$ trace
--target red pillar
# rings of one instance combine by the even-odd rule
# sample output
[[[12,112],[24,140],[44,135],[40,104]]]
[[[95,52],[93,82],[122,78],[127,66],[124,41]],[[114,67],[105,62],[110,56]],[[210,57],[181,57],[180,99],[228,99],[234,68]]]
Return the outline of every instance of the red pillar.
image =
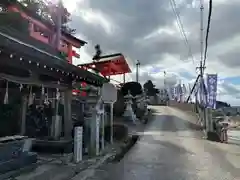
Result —
[[[72,56],[73,58],[72,49],[72,45],[70,44],[68,44],[68,61],[71,65],[72,63]]]

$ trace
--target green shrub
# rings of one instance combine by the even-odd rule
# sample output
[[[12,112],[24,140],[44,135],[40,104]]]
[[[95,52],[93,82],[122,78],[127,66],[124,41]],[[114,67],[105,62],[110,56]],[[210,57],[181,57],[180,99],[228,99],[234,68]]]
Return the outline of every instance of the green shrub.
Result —
[[[113,127],[113,139],[117,141],[121,141],[125,140],[128,136],[128,127],[126,125],[122,124],[114,124]],[[105,129],[105,140],[109,142],[110,140],[110,133],[111,131],[110,126],[106,126]]]

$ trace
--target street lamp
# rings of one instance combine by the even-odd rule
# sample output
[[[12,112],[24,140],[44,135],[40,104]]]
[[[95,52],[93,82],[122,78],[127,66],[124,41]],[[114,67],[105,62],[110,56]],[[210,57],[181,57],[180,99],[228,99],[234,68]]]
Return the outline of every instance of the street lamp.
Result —
[[[139,74],[140,62],[141,61],[137,60],[136,67],[136,82],[139,82]]]

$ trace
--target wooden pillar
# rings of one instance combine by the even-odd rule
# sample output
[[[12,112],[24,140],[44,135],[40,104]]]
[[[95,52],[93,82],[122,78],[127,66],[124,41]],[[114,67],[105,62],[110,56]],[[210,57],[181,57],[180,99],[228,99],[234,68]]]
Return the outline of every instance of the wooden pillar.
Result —
[[[69,89],[65,90],[63,94],[64,94],[64,137],[68,139],[71,138],[72,138],[72,132],[73,128],[72,115],[71,109],[72,99],[72,89]]]
[[[97,113],[94,111],[91,118],[90,123],[90,132],[91,130],[90,135],[90,150],[89,148],[90,152],[89,150],[91,156],[95,156],[97,153],[96,142],[97,140],[96,135],[97,137],[96,130],[97,126],[96,121],[96,117]]]
[[[28,97],[27,95],[23,95],[22,97],[21,108],[21,125],[20,134],[23,135],[26,133],[26,116],[28,104]]]
[[[33,23],[29,23],[29,27],[28,27],[30,35],[34,32],[34,24]]]

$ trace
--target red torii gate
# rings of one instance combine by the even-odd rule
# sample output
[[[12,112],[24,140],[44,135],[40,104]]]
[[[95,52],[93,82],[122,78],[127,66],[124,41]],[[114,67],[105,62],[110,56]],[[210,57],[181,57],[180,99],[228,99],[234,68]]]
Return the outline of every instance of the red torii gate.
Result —
[[[121,53],[117,53],[117,54],[108,55],[99,57],[99,60],[97,61],[93,61],[92,63],[80,64],[79,63],[78,67],[86,69],[92,69],[97,71],[102,75],[106,77],[108,77],[114,75],[119,75],[123,74],[124,75],[131,72],[131,70],[125,58]]]
[[[79,67],[87,70],[91,69],[98,72],[105,77],[108,77],[110,80],[110,76],[117,75],[122,75],[123,73],[123,85],[125,82],[125,74],[127,73],[131,73],[131,70],[125,58],[121,53],[117,53],[117,54],[108,55],[104,56],[100,56],[98,60],[99,61],[95,60],[94,61],[90,63],[76,65]],[[86,88],[87,84],[83,82],[81,85]],[[84,91],[80,94],[83,96],[87,95],[86,94]]]

